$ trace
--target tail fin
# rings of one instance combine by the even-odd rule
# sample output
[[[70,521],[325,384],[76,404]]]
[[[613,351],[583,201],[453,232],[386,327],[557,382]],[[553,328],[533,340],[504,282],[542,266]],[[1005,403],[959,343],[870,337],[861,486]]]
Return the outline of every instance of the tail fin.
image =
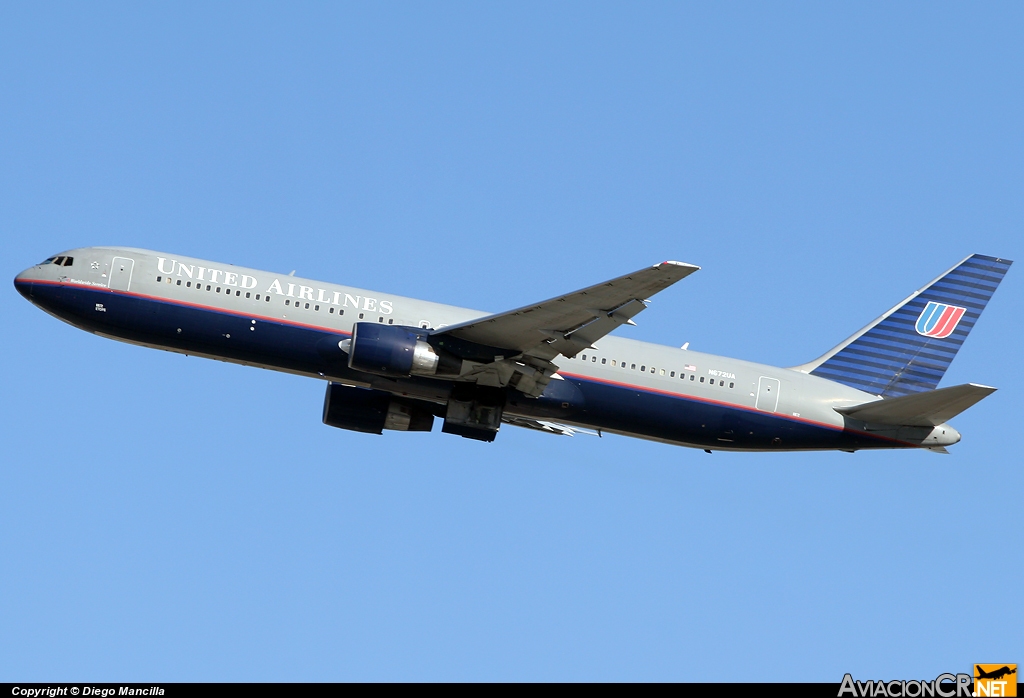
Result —
[[[1012,262],[1008,260],[980,255],[971,255],[836,347],[817,359],[793,369],[832,380],[883,397],[896,397],[935,389]]]

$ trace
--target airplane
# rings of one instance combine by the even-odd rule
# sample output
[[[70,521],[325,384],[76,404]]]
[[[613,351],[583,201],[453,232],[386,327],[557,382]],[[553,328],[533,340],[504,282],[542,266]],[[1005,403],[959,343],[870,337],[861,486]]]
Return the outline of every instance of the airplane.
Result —
[[[647,307],[650,297],[697,271],[699,266],[669,260],[565,295],[496,314],[182,256],[133,248],[87,247],[56,254],[16,275],[15,286],[26,299],[53,316],[96,335],[139,345],[325,380],[324,424],[364,433],[432,430],[435,418],[442,419],[442,432],[486,442],[493,442],[503,424],[570,436],[579,433],[630,436],[709,451],[781,451],[919,448],[943,453],[962,436],[946,422],[996,390],[974,383],[941,388],[937,385],[1012,262],[994,257],[972,254],[817,359],[788,369],[633,340],[611,334]]]
[[[976,665],[976,672],[977,674],[975,678],[980,679],[990,679],[997,680],[1002,678],[1005,676],[1016,673],[1016,668],[1011,669],[1010,667],[1005,665],[1000,668],[990,672],[986,672]]]

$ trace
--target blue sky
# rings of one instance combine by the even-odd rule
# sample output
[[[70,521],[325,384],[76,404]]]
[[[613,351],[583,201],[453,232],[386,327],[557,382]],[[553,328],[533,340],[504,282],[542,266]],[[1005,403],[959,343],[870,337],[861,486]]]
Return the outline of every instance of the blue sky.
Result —
[[[668,258],[695,263],[703,270],[658,296],[625,336],[786,366],[813,359],[970,252],[1021,260],[1024,169],[1024,9],[1018,4],[625,4],[569,3],[5,4],[0,9],[0,231],[6,277],[64,248],[104,244],[144,247],[497,311],[579,288]],[[492,445],[436,433],[366,436],[321,425],[322,382],[118,344],[60,324],[9,290],[1,295],[0,404],[0,680],[839,680],[847,670],[859,678],[929,678],[979,662],[1024,662],[1020,503],[1021,279],[1013,267],[942,383],[994,384],[1001,390],[953,422],[965,436],[948,457],[930,453],[712,454],[618,437],[565,439],[506,427]]]

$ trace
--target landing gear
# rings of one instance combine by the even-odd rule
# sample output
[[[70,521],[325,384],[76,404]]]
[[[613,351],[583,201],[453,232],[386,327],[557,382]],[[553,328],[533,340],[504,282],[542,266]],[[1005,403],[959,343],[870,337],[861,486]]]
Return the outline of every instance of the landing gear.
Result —
[[[490,442],[494,440],[500,427],[507,391],[503,388],[479,386],[474,383],[455,383],[448,404],[442,431],[446,433],[455,434],[467,438]]]

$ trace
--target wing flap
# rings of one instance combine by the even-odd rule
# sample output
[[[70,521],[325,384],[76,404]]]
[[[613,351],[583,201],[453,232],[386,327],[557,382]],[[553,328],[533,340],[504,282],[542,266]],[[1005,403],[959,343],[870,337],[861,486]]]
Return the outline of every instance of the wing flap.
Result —
[[[566,436],[573,436],[577,434],[583,434],[593,436],[600,436],[600,433],[587,429],[579,428],[548,421],[515,416],[506,416],[501,420],[505,423],[519,427],[541,431],[547,433]]]
[[[994,392],[996,388],[971,383],[875,401],[850,407],[834,408],[841,414],[871,423],[907,426],[936,426],[946,422]]]

